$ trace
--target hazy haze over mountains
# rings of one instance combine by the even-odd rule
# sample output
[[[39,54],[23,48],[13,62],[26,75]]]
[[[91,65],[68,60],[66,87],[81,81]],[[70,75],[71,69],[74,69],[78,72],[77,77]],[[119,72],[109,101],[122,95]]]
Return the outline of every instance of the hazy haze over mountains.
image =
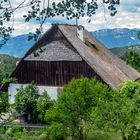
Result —
[[[140,38],[139,40],[137,34],[139,30],[140,29],[133,29],[121,28],[117,28],[115,29],[105,29],[92,32],[91,33],[107,47],[110,48],[115,48],[134,45],[140,44]],[[18,57],[23,57],[24,55],[28,50],[34,43],[34,41],[28,41],[28,34],[24,34],[15,37],[11,37],[9,41],[0,49],[0,54],[7,54],[12,55]]]
[[[117,28],[115,29],[107,29],[99,30],[91,33],[95,36],[95,37],[103,43],[106,47],[111,48],[115,48],[127,46],[136,45],[140,44],[140,39],[138,37],[138,32],[140,29],[135,29],[121,28]]]

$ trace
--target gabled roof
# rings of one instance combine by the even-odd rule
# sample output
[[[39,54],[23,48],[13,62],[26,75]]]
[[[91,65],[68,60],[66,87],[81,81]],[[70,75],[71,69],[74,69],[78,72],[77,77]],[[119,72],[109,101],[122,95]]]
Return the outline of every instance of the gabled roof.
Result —
[[[63,39],[63,41],[59,40],[57,41],[53,40],[55,41],[52,41],[49,43],[41,47],[42,50],[42,52],[37,55],[39,56],[34,56],[34,53],[29,54],[24,60],[31,61],[82,61],[82,59],[79,54],[73,51],[69,48],[66,45],[64,41]],[[38,51],[41,51],[41,50],[38,49]]]
[[[77,28],[76,26],[66,25],[53,25],[50,30],[46,32],[39,41],[35,43],[31,49],[27,52],[11,75],[10,77],[13,77],[16,72],[20,67],[21,66],[23,61],[30,60],[34,60],[55,61],[63,61],[65,59],[71,59],[71,61],[76,59],[80,61],[82,59],[81,58],[86,61],[93,70],[101,77],[103,81],[107,83],[110,87],[114,88],[118,88],[122,83],[128,80],[134,80],[134,81],[140,78],[140,73],[139,73],[131,67],[129,66],[123,61],[115,55],[109,50],[100,42],[94,37],[85,29],[84,30],[84,37],[86,41],[86,43],[79,39],[77,35]],[[63,46],[60,46],[63,44],[59,44],[59,48],[58,51],[60,51],[59,49],[62,49],[62,52],[67,52],[63,57],[64,58],[61,57],[62,53],[56,57],[50,58],[54,55],[50,53],[50,57],[46,56],[44,56],[48,54],[47,52],[43,52],[43,54],[37,58],[33,57],[33,52],[38,49],[38,46],[42,46],[44,47],[48,46],[46,44],[42,45],[42,42],[48,41],[47,40],[46,36],[51,36],[51,32],[56,28],[62,33],[65,38],[72,46],[76,52],[77,53],[75,53],[68,49],[64,50]],[[69,54],[68,56],[68,51],[69,53],[73,54],[71,58]],[[53,45],[49,46],[52,47]]]
[[[128,80],[134,80],[134,81],[140,78],[140,72],[139,74],[136,70],[129,66],[122,60],[115,55],[109,50],[100,42],[95,38],[86,30],[84,30],[84,38],[90,42],[90,43],[95,45],[96,48],[92,47],[94,48],[88,46],[77,37],[77,30],[76,26],[69,26],[59,25],[58,27],[67,39],[77,51],[80,55],[92,68],[109,86],[113,88],[117,88],[124,82]]]

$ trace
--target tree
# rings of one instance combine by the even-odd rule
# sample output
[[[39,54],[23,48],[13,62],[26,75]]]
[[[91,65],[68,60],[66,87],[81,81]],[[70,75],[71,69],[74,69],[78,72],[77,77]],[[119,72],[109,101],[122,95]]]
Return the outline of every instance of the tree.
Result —
[[[14,29],[14,20],[15,16],[14,15],[18,9],[25,8],[29,7],[27,8],[30,10],[28,10],[26,15],[24,15],[25,21],[26,22],[28,22],[32,20],[36,20],[37,23],[39,23],[39,26],[34,34],[30,34],[29,39],[35,38],[33,39],[38,39],[38,37],[41,33],[42,31],[42,27],[46,20],[51,17],[62,16],[66,17],[68,20],[74,18],[78,20],[81,17],[87,16],[89,17],[88,22],[92,21],[91,20],[90,17],[97,13],[96,12],[99,7],[102,7],[105,12],[106,9],[110,11],[111,16],[113,16],[117,13],[116,6],[120,4],[120,0],[102,0],[99,2],[96,0],[89,1],[85,0],[63,0],[56,2],[58,1],[42,0],[21,0],[18,6],[14,7],[11,0],[1,0],[0,5],[0,33],[3,39],[3,41],[1,44],[1,45],[5,44],[7,40],[8,40]]]
[[[139,140],[140,138],[140,126],[132,126],[132,127],[129,134],[128,135],[128,140]]]
[[[105,91],[104,89],[108,90],[107,86],[105,86],[101,83],[96,81],[96,79],[93,79],[91,80],[87,78],[80,78],[82,79],[73,80],[67,85],[65,86],[63,90],[58,97],[58,98],[52,109],[46,112],[45,120],[49,121],[53,120],[51,121],[62,124],[67,128],[66,134],[67,133],[69,132],[69,136],[71,136],[79,140],[84,140],[86,139],[85,124],[89,121],[89,117],[92,109],[96,104],[96,98],[94,98],[100,94],[100,93]]]
[[[37,120],[37,116],[38,116],[37,112],[37,108],[36,106],[38,98],[39,97],[37,88],[33,83],[26,86],[27,87],[22,87],[18,89],[17,88],[17,93],[15,97],[15,100],[14,107],[17,112],[17,113],[21,114],[25,114],[28,115],[29,121],[34,122],[38,121]]]
[[[121,90],[112,92],[111,96],[111,98],[105,97],[107,96],[102,96],[98,99],[98,103],[96,107],[94,108],[93,109],[92,117],[94,122],[98,127],[110,128],[119,131],[117,132],[121,132],[122,140],[126,140],[127,139],[126,134],[131,127],[136,124],[136,125],[139,123],[140,119],[140,114],[139,110],[140,106],[140,83],[136,82],[129,81],[125,83],[124,83],[120,89]]]
[[[136,51],[138,50],[133,50],[129,52],[126,52],[126,54],[123,54],[125,55],[121,58],[126,61],[126,63],[130,65],[138,71],[140,72],[140,62],[139,64],[140,60],[140,53],[138,52]]]
[[[8,78],[10,73],[11,73],[16,66],[16,62],[20,59],[15,58],[11,56],[5,55],[0,54],[0,82],[1,84],[2,80]]]
[[[8,112],[9,106],[9,101],[8,98],[9,100],[8,96],[9,98],[8,93],[0,93],[0,118],[3,112],[4,113]]]
[[[50,140],[65,140],[67,137],[68,136],[67,131],[67,127],[61,123],[54,122],[50,125],[52,126],[47,129],[47,136],[49,139]]]
[[[53,102],[48,95],[46,91],[44,92],[43,92],[41,96],[38,98],[37,103],[37,111],[39,112],[39,116],[38,116],[41,121],[44,122],[45,122],[44,119],[45,114],[47,110],[51,108],[53,106]]]

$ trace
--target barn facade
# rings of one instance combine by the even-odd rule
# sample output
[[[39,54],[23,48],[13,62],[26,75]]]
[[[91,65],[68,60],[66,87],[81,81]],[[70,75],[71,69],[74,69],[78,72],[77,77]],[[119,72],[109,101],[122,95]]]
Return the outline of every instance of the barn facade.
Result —
[[[63,25],[53,25],[50,30],[46,32],[40,40],[33,45],[33,46],[26,54],[19,63],[16,68],[13,72],[10,77],[14,77],[17,79],[17,83],[11,83],[8,85],[3,85],[1,88],[2,91],[8,90],[13,96],[16,94],[16,89],[23,85],[29,84],[33,81],[36,83],[40,91],[47,90],[52,98],[56,98],[57,94],[57,90],[62,87],[66,84],[73,78],[87,77],[89,78],[94,77],[110,86],[110,87],[115,88],[119,87],[122,82],[129,80],[136,80],[140,78],[140,74],[134,69],[127,65],[123,61],[113,54],[102,44],[97,40],[86,30],[81,27],[80,29],[75,26]],[[12,100],[15,98],[11,96]]]

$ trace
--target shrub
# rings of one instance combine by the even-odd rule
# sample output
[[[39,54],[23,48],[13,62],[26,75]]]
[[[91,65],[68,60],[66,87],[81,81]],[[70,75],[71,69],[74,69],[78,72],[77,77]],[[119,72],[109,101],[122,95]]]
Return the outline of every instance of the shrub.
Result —
[[[129,132],[128,136],[128,140],[139,140],[140,138],[140,126],[132,126]]]
[[[93,108],[92,117],[95,125],[99,127],[99,128],[112,129],[116,130],[121,133],[122,140],[126,140],[126,134],[132,125],[139,123],[140,119],[140,114],[139,110],[140,106],[140,83],[131,81],[128,81],[121,86],[119,90],[111,91],[109,95],[104,94],[99,96],[97,99],[97,105]]]
[[[9,101],[8,97],[9,97],[8,93],[0,93],[0,116],[2,113],[6,113],[8,111],[9,107]]]
[[[48,136],[49,140],[62,140],[67,137],[67,128],[61,123],[53,123],[50,127],[49,129],[48,127]]]
[[[37,87],[36,88],[35,84],[32,83],[32,84],[27,85],[26,87],[22,87],[19,89],[17,89],[17,93],[15,97],[15,100],[14,107],[17,112],[17,113],[22,114],[27,114],[30,122],[35,122],[33,123],[37,122],[37,118],[38,114],[37,115],[37,110],[36,106],[38,97],[39,97]]]
[[[48,140],[48,136],[46,132],[42,133],[38,138],[38,140]]]
[[[45,122],[44,118],[46,110],[51,109],[49,108],[53,106],[53,102],[48,95],[46,91],[44,92],[43,92],[41,96],[38,98],[37,103],[37,111],[39,112],[39,116],[38,116],[41,121],[44,122]]]
[[[15,136],[20,132],[22,132],[22,128],[19,126],[14,126],[9,128],[8,128],[5,134],[8,136]]]
[[[61,124],[63,125],[69,134],[69,136],[72,136],[72,138],[81,139],[85,139],[86,135],[85,130],[85,125],[89,120],[90,119],[89,117],[93,107],[96,105],[97,97],[102,93],[104,93],[109,96],[106,92],[108,91],[108,87],[99,82],[95,79],[89,80],[91,79],[86,78],[82,78],[80,79],[72,80],[69,84],[65,86],[63,90],[59,95],[57,100],[52,109],[47,111],[45,117],[46,120],[56,122],[58,126]]]

